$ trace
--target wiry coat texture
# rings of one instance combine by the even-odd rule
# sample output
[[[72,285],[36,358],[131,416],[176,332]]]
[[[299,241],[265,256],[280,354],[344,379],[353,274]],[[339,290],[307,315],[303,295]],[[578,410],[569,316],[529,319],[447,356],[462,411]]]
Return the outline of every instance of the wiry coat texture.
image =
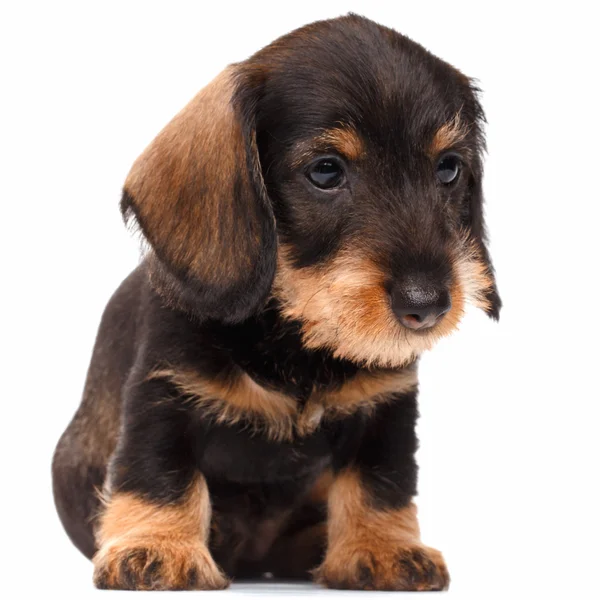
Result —
[[[406,37],[363,18],[351,15],[309,25],[282,37],[243,62],[229,66],[165,127],[134,165],[126,181],[121,205],[125,218],[135,220],[150,247],[146,257],[111,298],[102,319],[81,405],[58,445],[53,465],[55,499],[60,517],[75,546],[94,561],[96,586],[117,589],[219,589],[233,576],[317,577],[325,585],[352,589],[443,590],[450,580],[440,553],[422,544],[412,498],[416,493],[417,359],[438,340],[455,329],[469,301],[497,319],[501,306],[485,241],[482,207],[483,114],[471,80]],[[399,285],[413,293],[422,285],[445,290],[448,311],[430,328],[417,330],[403,325],[391,307]],[[311,177],[316,164],[341,174],[336,186],[320,188]],[[450,184],[439,179],[441,167],[458,172]]]

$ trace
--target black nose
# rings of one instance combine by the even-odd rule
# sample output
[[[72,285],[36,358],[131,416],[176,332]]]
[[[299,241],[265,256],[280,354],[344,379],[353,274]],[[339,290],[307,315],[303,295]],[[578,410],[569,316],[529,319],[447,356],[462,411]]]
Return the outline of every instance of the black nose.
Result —
[[[392,308],[402,325],[410,329],[424,329],[433,327],[451,308],[451,300],[449,292],[445,286],[430,282],[423,278],[413,277],[395,285],[391,293],[391,300]]]

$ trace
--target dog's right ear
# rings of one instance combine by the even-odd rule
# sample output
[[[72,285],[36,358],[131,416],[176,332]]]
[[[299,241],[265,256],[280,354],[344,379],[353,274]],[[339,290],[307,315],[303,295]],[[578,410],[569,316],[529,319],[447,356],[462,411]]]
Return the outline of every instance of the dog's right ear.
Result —
[[[254,116],[258,93],[239,87],[251,85],[251,78],[239,76],[239,66],[233,64],[205,87],[161,132],[133,165],[125,183],[121,207],[125,218],[134,217],[153,252],[149,258],[151,282],[169,305],[185,311],[200,320],[214,319],[229,322],[240,322],[261,307],[270,291],[276,264],[276,238],[273,212],[263,182],[256,143]]]

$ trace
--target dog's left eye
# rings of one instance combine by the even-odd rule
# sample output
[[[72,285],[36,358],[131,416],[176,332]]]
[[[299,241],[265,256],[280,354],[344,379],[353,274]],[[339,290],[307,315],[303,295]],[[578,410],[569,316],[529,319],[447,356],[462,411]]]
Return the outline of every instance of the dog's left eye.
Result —
[[[440,182],[444,184],[450,184],[457,180],[460,173],[461,165],[461,161],[460,157],[454,154],[449,154],[440,158],[437,164],[436,173]]]
[[[340,186],[344,179],[344,170],[337,160],[333,158],[325,158],[314,162],[308,169],[306,176],[312,184],[321,189],[331,189]]]

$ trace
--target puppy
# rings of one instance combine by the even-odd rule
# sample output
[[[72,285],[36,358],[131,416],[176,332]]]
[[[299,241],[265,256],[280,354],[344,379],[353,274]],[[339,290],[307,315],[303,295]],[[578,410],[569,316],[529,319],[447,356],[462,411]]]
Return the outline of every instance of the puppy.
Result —
[[[102,319],[80,408],[58,444],[53,461],[54,494],[58,513],[71,540],[94,564],[94,582],[98,588],[153,590],[225,588],[231,577],[311,577],[331,588],[387,590],[443,590],[450,580],[441,553],[422,544],[413,497],[416,493],[417,362],[421,353],[455,329],[469,301],[497,319],[501,306],[485,241],[482,207],[483,113],[470,79],[404,36],[363,18],[351,15],[309,25],[280,38],[242,63],[231,65],[203,89],[165,128],[136,161],[125,183],[121,205],[125,218],[136,222],[149,246],[146,257],[113,295]]]

